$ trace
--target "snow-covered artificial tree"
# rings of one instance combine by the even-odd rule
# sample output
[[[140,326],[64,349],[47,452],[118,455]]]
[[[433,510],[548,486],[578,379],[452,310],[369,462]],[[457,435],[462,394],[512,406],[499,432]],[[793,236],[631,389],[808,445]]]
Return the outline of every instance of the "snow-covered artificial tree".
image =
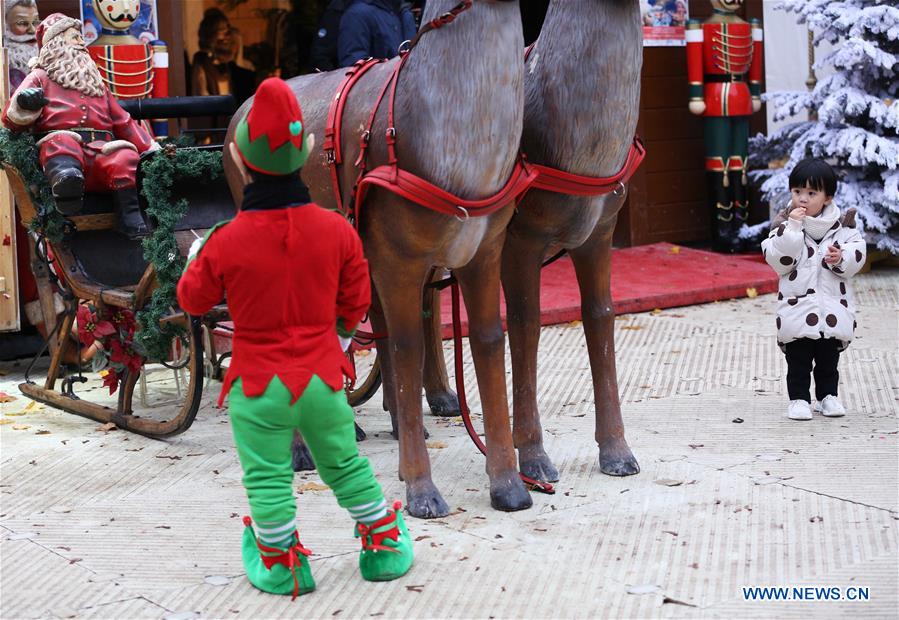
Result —
[[[868,242],[893,254],[899,254],[899,2],[895,0],[782,0],[780,8],[796,14],[799,23],[805,23],[814,34],[815,44],[828,41],[834,49],[815,64],[816,71],[831,71],[810,91],[768,93],[764,98],[776,109],[775,120],[782,120],[808,110],[812,120],[790,124],[768,136],[759,135],[750,141],[750,165],[759,169],[751,174],[754,179],[763,181],[761,188],[767,201],[782,201],[788,194],[788,176],[794,165],[801,159],[812,156],[826,159],[837,171],[840,181],[835,200],[842,209],[856,208],[863,224]],[[786,161],[782,168],[768,168],[769,162]],[[758,231],[744,228],[741,234],[747,236]]]

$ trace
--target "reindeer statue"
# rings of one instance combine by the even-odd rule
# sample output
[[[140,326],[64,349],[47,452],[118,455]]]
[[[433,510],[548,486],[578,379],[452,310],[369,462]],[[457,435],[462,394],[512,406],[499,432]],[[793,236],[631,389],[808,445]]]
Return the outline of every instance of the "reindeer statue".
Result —
[[[610,475],[638,474],[639,467],[625,439],[618,395],[613,333],[614,315],[610,291],[611,243],[617,215],[624,201],[624,183],[642,158],[641,147],[634,139],[639,106],[642,41],[639,8],[633,0],[552,0],[537,42],[528,51],[525,70],[525,112],[522,149],[530,162],[572,177],[559,184],[539,177],[519,205],[509,226],[503,251],[502,282],[506,300],[513,375],[514,440],[522,474],[547,482],[558,481],[558,473],[544,449],[536,395],[538,345],[540,334],[540,271],[544,261],[564,248],[574,262],[582,300],[582,315],[593,379],[596,425],[595,437],[600,451],[600,471]],[[439,415],[459,415],[458,400],[448,385],[439,338],[439,305],[432,294],[427,303],[436,310],[429,317],[424,381],[432,411]]]
[[[530,508],[532,501],[518,474],[508,414],[504,365],[504,340],[499,311],[499,282],[502,247],[516,192],[507,190],[514,179],[523,180],[518,158],[523,118],[522,34],[517,0],[428,0],[422,30],[409,54],[389,62],[373,62],[349,76],[341,70],[289,80],[303,108],[307,130],[325,138],[323,148],[313,153],[302,174],[316,201],[323,206],[342,207],[341,196],[362,196],[357,168],[332,165],[336,159],[361,160],[377,170],[396,163],[398,168],[457,196],[457,205],[491,201],[490,213],[476,218],[472,208],[458,208],[452,216],[422,206],[376,184],[370,185],[357,220],[383,315],[373,308],[372,321],[376,330],[388,332],[389,347],[382,347],[382,371],[393,379],[385,388],[398,416],[399,472],[407,487],[407,504],[410,514],[424,518],[444,516],[450,511],[432,480],[423,427],[421,403],[423,350],[422,289],[434,267],[450,267],[459,279],[469,314],[471,344],[485,417],[491,504],[502,511]],[[232,193],[239,202],[243,191],[232,162],[226,156],[225,167]],[[336,139],[330,121],[337,100],[342,106],[344,132]],[[231,142],[235,120],[225,141]],[[348,80],[355,82],[351,93],[346,87]],[[246,106],[234,116],[241,119]],[[338,188],[332,190],[332,173]]]

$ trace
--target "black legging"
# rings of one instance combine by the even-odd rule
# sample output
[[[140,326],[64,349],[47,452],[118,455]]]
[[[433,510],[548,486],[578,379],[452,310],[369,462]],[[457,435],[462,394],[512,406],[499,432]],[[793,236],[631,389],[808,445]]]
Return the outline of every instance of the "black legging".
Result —
[[[839,379],[838,366],[840,350],[840,342],[835,339],[814,339],[802,338],[786,344],[787,378],[788,395],[790,400],[802,399],[810,403],[810,374],[814,373],[816,400],[821,401],[827,395],[837,396]]]

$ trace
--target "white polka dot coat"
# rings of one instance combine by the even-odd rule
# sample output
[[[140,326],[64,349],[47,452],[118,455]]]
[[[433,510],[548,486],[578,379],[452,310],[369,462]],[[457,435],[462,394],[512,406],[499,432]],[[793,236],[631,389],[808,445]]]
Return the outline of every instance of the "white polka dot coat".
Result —
[[[854,227],[855,210],[851,209],[838,220],[818,243],[806,233],[801,222],[781,217],[775,220],[775,227],[761,245],[767,263],[780,275],[776,321],[779,346],[800,338],[818,339],[834,338],[840,341],[844,350],[852,340],[856,326],[854,296],[850,280],[864,265],[866,257],[866,244],[860,231]],[[830,244],[839,247],[842,252],[842,260],[833,266],[824,263],[824,257]]]

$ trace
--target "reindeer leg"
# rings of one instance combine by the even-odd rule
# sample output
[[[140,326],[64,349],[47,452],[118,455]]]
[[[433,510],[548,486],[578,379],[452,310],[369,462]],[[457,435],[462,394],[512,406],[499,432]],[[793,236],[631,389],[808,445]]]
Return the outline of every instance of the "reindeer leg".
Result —
[[[491,505],[497,510],[510,511],[522,510],[532,506],[532,499],[517,473],[515,450],[510,426],[504,363],[504,336],[500,315],[500,259],[502,243],[501,237],[498,243],[484,244],[476,257],[457,273],[465,300],[469,323],[469,340],[473,356],[484,415],[485,436],[487,448],[486,469],[490,482]]]
[[[421,405],[423,356],[421,302],[422,287],[425,280],[423,268],[420,277],[415,277],[415,266],[407,262],[400,265],[388,265],[389,258],[379,265],[374,257],[370,258],[387,325],[388,334],[387,349],[394,378],[399,437],[399,477],[406,482],[408,511],[411,515],[421,518],[433,518],[447,516],[449,508],[432,480],[429,458],[426,448]],[[390,274],[390,277],[378,278],[378,274]]]
[[[295,430],[292,446],[292,467],[294,472],[305,471],[313,471],[316,469],[310,453],[300,433]]]
[[[595,438],[599,448],[600,470],[605,474],[619,476],[633,475],[639,472],[640,468],[625,439],[619,399],[614,344],[614,316],[610,287],[612,232],[614,228],[614,220],[610,223],[600,223],[585,244],[570,252],[575,268],[581,295],[582,318],[592,373],[596,419]]]
[[[514,442],[518,452],[520,472],[534,479],[553,483],[559,479],[558,471],[544,450],[543,435],[536,395],[538,346],[540,337],[540,287],[542,258],[546,250],[545,245],[508,234],[503,254],[502,279],[505,296],[513,378],[513,400]]]
[[[427,288],[424,293],[424,338],[425,356],[423,381],[427,401],[433,416],[454,417],[460,415],[459,399],[450,386],[447,374],[442,341],[440,295],[438,290],[431,288]]]
[[[391,434],[394,439],[398,439],[397,411],[394,375],[388,345],[389,333],[387,338],[376,339],[375,344],[381,371],[382,387],[383,409],[389,413],[392,427]],[[376,287],[372,286],[372,300],[369,312],[369,319],[374,333],[387,333],[387,324],[382,305]]]

